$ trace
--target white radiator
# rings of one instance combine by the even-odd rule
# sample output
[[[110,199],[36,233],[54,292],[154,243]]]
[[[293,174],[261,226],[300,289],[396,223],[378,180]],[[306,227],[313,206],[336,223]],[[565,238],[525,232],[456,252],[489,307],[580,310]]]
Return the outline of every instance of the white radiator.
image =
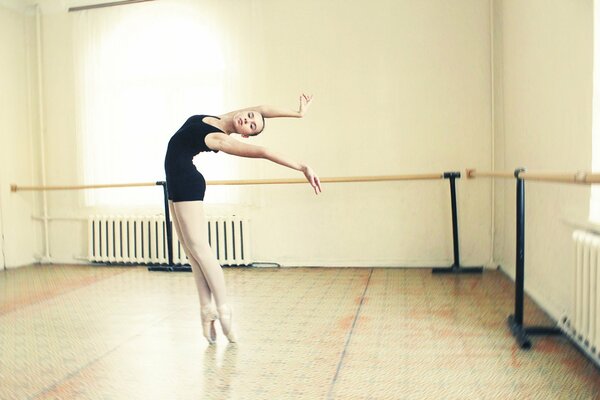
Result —
[[[164,216],[89,216],[88,221],[88,261],[96,262],[122,264],[168,264],[168,250],[166,228]],[[221,265],[247,265],[252,263],[249,252],[248,220],[236,217],[209,217],[207,225],[209,243]],[[173,226],[173,263],[181,265],[189,263]]]
[[[573,297],[571,315],[565,319],[565,330],[577,343],[596,363],[600,365],[600,296],[599,292],[600,286],[600,235],[579,230],[573,233],[573,238],[575,249],[575,269],[573,287]]]

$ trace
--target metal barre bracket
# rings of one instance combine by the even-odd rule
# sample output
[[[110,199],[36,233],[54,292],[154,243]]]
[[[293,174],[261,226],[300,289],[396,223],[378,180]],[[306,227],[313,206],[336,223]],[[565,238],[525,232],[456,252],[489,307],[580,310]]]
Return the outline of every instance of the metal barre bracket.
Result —
[[[520,180],[519,175],[521,172],[525,172],[526,170],[525,168],[519,167],[520,168],[516,168],[514,172],[514,177]]]
[[[461,178],[461,173],[457,171],[453,171],[455,172],[444,172],[443,177],[445,179],[457,178]]]

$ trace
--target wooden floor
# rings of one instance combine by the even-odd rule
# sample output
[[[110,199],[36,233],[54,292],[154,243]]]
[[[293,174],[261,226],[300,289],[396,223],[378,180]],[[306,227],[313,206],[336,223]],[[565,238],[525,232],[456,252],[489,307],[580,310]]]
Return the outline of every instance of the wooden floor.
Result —
[[[600,372],[564,338],[535,338],[532,351],[519,350],[506,327],[506,316],[512,312],[514,287],[511,281],[498,271],[485,271],[483,275],[444,276],[432,275],[429,269],[257,269],[227,268],[225,273],[233,305],[238,344],[230,346],[221,335],[216,345],[209,346],[202,335],[197,297],[190,273],[149,272],[142,267],[55,266],[28,267],[0,272],[0,400],[11,399],[177,399],[600,399]],[[551,323],[527,298],[526,323]]]

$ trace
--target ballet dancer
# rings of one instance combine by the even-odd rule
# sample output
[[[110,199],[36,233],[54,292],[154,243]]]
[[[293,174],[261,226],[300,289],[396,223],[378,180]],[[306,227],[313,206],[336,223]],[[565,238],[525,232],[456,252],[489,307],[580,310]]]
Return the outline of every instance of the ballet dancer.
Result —
[[[169,141],[165,160],[165,169],[170,211],[175,229],[191,265],[200,300],[203,334],[211,345],[216,341],[215,321],[219,319],[223,333],[233,344],[236,340],[232,327],[232,309],[228,303],[224,275],[221,267],[209,246],[203,202],[206,186],[205,179],[192,162],[194,156],[201,152],[220,151],[235,156],[265,159],[292,169],[302,172],[317,194],[322,191],[319,179],[312,169],[306,164],[294,161],[265,147],[250,144],[234,139],[232,134],[238,134],[245,139],[260,134],[265,126],[265,119],[282,117],[303,118],[312,101],[312,96],[301,94],[298,112],[265,105],[233,111],[219,116],[197,115],[190,117]]]

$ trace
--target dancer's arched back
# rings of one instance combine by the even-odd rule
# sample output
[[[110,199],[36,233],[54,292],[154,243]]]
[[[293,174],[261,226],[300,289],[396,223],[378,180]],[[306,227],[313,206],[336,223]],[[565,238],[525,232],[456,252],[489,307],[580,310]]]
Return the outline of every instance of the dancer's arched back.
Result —
[[[266,118],[291,117],[300,118],[304,116],[312,101],[312,97],[304,94],[300,96],[299,111],[290,111],[265,105],[233,111],[219,116],[197,115],[190,117],[169,141],[165,162],[165,168],[170,210],[175,229],[186,254],[191,264],[200,300],[203,332],[210,344],[214,343],[216,339],[215,320],[220,320],[223,332],[232,343],[236,340],[232,330],[232,311],[227,299],[224,275],[220,265],[209,247],[203,203],[206,186],[204,178],[192,162],[193,157],[203,151],[221,151],[235,156],[266,159],[279,164],[302,172],[317,194],[322,190],[319,179],[311,168],[305,164],[294,161],[265,147],[245,143],[232,138],[231,134],[238,134],[245,138],[257,135],[263,131]]]

